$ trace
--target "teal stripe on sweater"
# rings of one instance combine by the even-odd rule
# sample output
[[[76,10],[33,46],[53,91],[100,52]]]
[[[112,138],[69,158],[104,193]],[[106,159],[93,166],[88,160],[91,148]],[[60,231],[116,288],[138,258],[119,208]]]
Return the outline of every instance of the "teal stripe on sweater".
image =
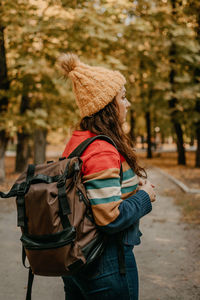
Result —
[[[128,193],[133,191],[137,188],[138,184],[135,184],[135,185],[128,187],[122,188],[121,190],[122,194]]]
[[[113,196],[111,197],[103,198],[93,199],[89,199],[91,204],[91,205],[95,205],[107,203],[118,201],[122,198],[119,196]]]
[[[123,173],[123,181],[129,179],[130,179],[130,178],[135,176],[135,174],[131,168],[130,169],[124,172]]]
[[[108,178],[106,179],[100,179],[92,180],[88,182],[85,183],[85,186],[87,190],[92,189],[98,189],[108,187],[120,187],[120,179],[118,178]]]

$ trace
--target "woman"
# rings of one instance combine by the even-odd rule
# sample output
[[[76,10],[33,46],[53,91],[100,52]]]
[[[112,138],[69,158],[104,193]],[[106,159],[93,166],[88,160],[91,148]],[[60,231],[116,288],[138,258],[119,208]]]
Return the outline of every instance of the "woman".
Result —
[[[105,68],[89,66],[81,62],[75,54],[62,54],[59,60],[59,64],[67,77],[71,78],[76,99],[80,111],[81,119],[78,129],[74,131],[62,155],[67,157],[81,142],[90,137],[101,134],[109,136],[115,143],[118,149],[104,140],[96,140],[86,149],[81,157],[83,161],[82,174],[83,181],[90,201],[96,225],[110,237],[107,247],[101,257],[84,272],[72,277],[63,277],[65,287],[66,299],[70,300],[81,299],[110,300],[120,298],[138,300],[138,277],[137,268],[132,248],[140,243],[139,219],[150,212],[152,208],[152,203],[155,199],[154,187],[146,178],[145,170],[138,165],[135,154],[128,138],[122,130],[122,125],[125,121],[127,112],[130,105],[125,95],[126,91],[124,86],[126,81],[123,75],[116,71],[112,71]],[[117,243],[115,237],[117,233],[123,231],[123,241],[126,274],[121,274],[119,267]],[[120,182],[120,167],[122,163],[123,179]]]

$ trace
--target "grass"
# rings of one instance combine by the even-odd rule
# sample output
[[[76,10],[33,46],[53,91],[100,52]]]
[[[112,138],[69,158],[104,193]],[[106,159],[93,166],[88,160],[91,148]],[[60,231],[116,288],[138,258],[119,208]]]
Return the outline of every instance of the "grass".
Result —
[[[188,187],[193,188],[200,189],[200,168],[195,168],[195,152],[186,152],[186,160],[187,164],[186,166],[178,165],[177,164],[177,153],[171,152],[167,153],[164,153],[154,154],[154,157],[152,159],[148,159],[145,157],[146,153],[138,153],[139,160],[142,164],[144,167],[156,166],[162,169],[168,173],[181,181],[187,185]]]
[[[176,190],[172,190],[169,192],[165,192],[165,195],[168,196],[173,197],[174,199],[175,204],[181,207],[182,212],[182,216],[181,219],[183,222],[195,225],[200,225],[200,194],[187,194],[183,192],[177,193],[177,191]]]

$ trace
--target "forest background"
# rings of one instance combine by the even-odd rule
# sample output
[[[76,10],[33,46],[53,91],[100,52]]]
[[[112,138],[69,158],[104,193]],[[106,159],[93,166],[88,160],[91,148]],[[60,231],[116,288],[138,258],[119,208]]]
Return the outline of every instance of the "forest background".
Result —
[[[195,155],[193,167],[200,168],[200,2],[196,0],[142,0],[138,1],[118,0],[93,0],[89,1],[61,0],[0,0],[0,181],[5,180],[5,154],[7,149],[16,150],[15,163],[15,172],[22,172],[31,157],[35,163],[43,163],[46,158],[46,147],[49,142],[56,144],[63,143],[64,150],[64,142],[79,119],[78,111],[72,91],[71,83],[62,78],[56,66],[56,61],[60,53],[71,51],[75,53],[86,63],[120,70],[127,79],[127,97],[131,103],[131,107],[128,117],[126,128],[133,139],[146,142],[147,157],[152,158],[152,144],[158,136],[162,144],[170,138],[175,141],[177,148],[177,165],[186,165],[186,144],[194,145]]]

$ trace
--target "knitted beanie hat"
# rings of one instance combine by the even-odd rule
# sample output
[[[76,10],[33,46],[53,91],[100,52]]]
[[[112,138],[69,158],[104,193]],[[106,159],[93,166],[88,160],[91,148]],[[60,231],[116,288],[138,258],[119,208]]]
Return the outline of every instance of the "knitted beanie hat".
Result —
[[[81,117],[89,116],[95,113],[104,108],[107,104],[111,102],[126,82],[125,78],[121,73],[117,71],[113,71],[102,67],[98,67],[90,66],[86,64],[82,63],[76,55],[71,53],[66,53],[68,54],[63,54],[59,57],[58,62],[59,65],[62,69],[66,77],[70,77],[72,81],[77,104],[79,108]]]

